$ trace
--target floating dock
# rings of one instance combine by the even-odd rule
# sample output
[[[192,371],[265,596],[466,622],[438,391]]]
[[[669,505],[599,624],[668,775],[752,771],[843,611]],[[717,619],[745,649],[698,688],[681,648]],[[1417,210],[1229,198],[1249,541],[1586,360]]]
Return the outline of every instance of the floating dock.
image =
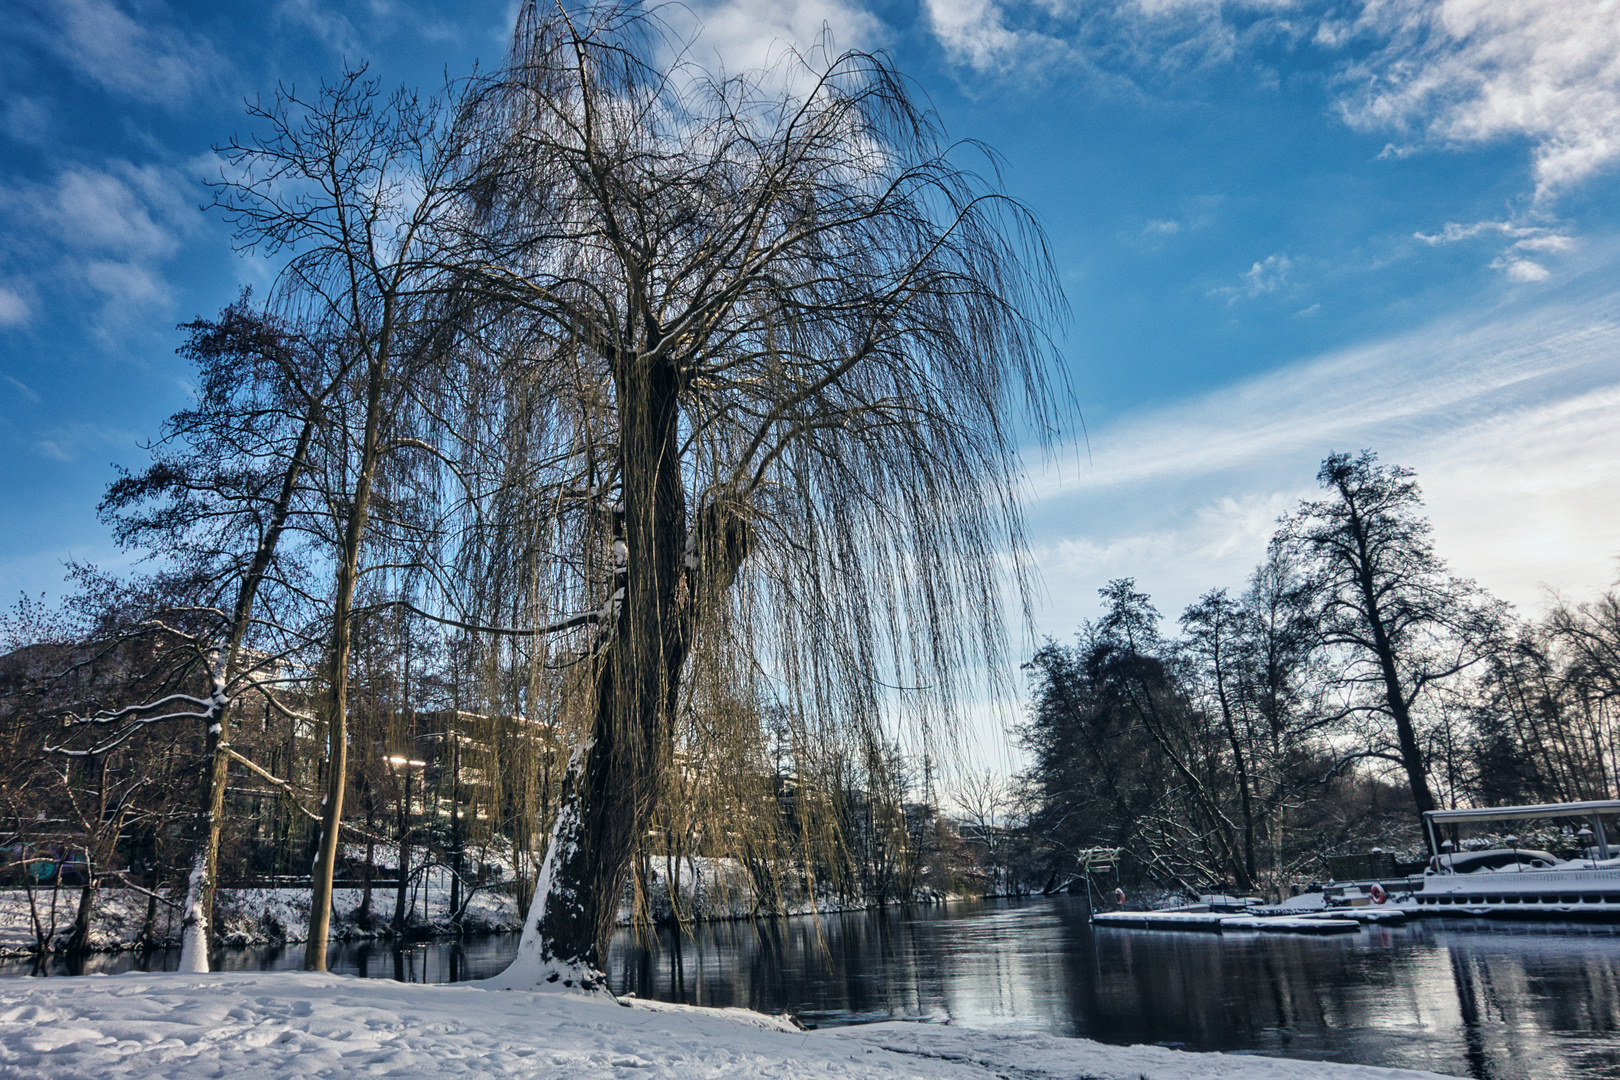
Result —
[[[1359,931],[1362,922],[1353,917],[1340,917],[1337,912],[1305,915],[1269,915],[1261,916],[1223,912],[1170,910],[1133,912],[1123,911],[1098,913],[1091,918],[1094,925],[1108,927],[1170,931],[1277,932],[1327,934]]]

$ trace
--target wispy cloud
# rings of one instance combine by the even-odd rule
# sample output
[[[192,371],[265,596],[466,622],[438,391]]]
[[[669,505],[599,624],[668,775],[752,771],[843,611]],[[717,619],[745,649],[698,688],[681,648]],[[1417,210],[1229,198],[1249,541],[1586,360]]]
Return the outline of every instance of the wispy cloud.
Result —
[[[1139,575],[1169,613],[1211,586],[1239,584],[1259,557],[1276,516],[1312,491],[1317,464],[1328,451],[1374,448],[1383,458],[1419,469],[1444,555],[1501,595],[1533,608],[1544,585],[1577,589],[1606,582],[1620,539],[1620,480],[1611,467],[1620,454],[1620,430],[1611,421],[1620,404],[1620,379],[1611,359],[1620,349],[1620,298],[1604,298],[1507,313],[1483,325],[1449,322],[1297,365],[1090,432],[1091,466],[1049,470],[1036,477],[1030,513],[1037,557],[1054,598],[1042,624],[1061,630],[1094,611],[1094,589],[1111,576]]]
[[[1031,4],[1010,0],[925,0],[924,10],[932,31],[953,61],[978,71],[1025,79],[1042,75],[1053,67],[1112,79],[1112,73],[1135,69],[1182,73],[1229,60],[1257,42],[1300,36],[1300,27],[1284,16],[1299,5],[1297,0],[1130,0],[1108,4],[1085,0],[1043,0]]]
[[[0,116],[0,123],[6,135],[14,141],[30,145],[37,145],[46,141],[50,128],[50,111],[46,102],[42,99],[14,93],[6,102]]]
[[[106,424],[88,421],[76,421],[49,429],[33,440],[33,448],[42,455],[56,461],[66,463],[75,461],[91,450],[117,449],[126,450],[139,442],[139,435],[129,430]]]
[[[46,182],[0,189],[0,221],[4,221],[12,241],[8,252],[9,272],[25,286],[0,288],[0,324],[11,309],[14,322],[28,319],[29,307],[22,298],[22,287],[37,290],[45,284],[87,287],[101,296],[103,316],[115,319],[168,302],[171,295],[164,268],[201,224],[195,205],[193,181],[182,171],[164,166],[111,162],[100,168],[74,164]],[[4,294],[17,298],[9,310]]]
[[[1551,271],[1541,264],[1531,259],[1509,255],[1498,256],[1490,263],[1491,268],[1501,271],[1509,280],[1520,283],[1530,283],[1544,281],[1551,277]]]
[[[362,38],[349,18],[331,5],[314,0],[282,0],[273,8],[275,20],[281,26],[297,26],[307,31],[334,53],[357,61],[363,55]]]
[[[0,327],[12,327],[25,325],[30,319],[32,314],[29,304],[17,290],[0,284]]]
[[[20,397],[32,404],[40,404],[42,399],[33,389],[18,379],[9,376],[0,376],[15,392]]]
[[[883,46],[891,31],[861,3],[844,0],[784,0],[767,4],[736,0],[694,0],[688,3],[661,8],[659,14],[682,40],[692,41],[691,57],[698,65],[731,75],[772,67],[788,48],[807,53],[826,43],[835,54],[850,49],[874,49]]]
[[[1443,145],[1478,145],[1513,136],[1531,141],[1536,199],[1545,202],[1620,161],[1620,23],[1611,0],[1519,0],[1513,3],[1481,3],[1468,0],[1364,0],[1359,16],[1341,31],[1348,40],[1370,38],[1383,44],[1371,55],[1348,66],[1343,74],[1348,90],[1340,105],[1347,123],[1365,130],[1393,129],[1414,140]]]
[[[1050,70],[1107,71],[1138,79],[1228,62],[1263,63],[1263,52],[1280,48],[1325,53],[1337,85],[1339,114],[1353,129],[1393,134],[1392,155],[1427,147],[1472,147],[1516,137],[1529,141],[1538,206],[1620,162],[1620,23],[1611,0],[1352,0],[1346,5],[1289,0],[1131,0],[1109,5],[1079,0],[924,0],[924,13],[937,40],[955,62],[981,73],[1024,78]]]
[[[1466,224],[1448,223],[1437,233],[1427,234],[1420,231],[1414,234],[1416,239],[1430,246],[1458,243],[1482,237],[1505,237],[1513,242],[1489,265],[1503,273],[1510,280],[1523,283],[1543,281],[1551,277],[1551,270],[1531,256],[1538,257],[1569,252],[1578,246],[1577,240],[1562,229],[1494,220]]]
[[[1286,284],[1294,263],[1284,254],[1276,253],[1253,263],[1249,270],[1243,273],[1239,284],[1219,287],[1210,291],[1209,295],[1213,297],[1225,297],[1230,304],[1241,298],[1253,299],[1266,294],[1273,293]]]
[[[112,0],[21,0],[15,26],[20,35],[31,38],[88,80],[110,91],[140,101],[174,107],[182,104],[195,93],[216,83],[229,64],[207,38],[178,28],[173,22],[166,7],[160,2],[145,2],[134,14]]]

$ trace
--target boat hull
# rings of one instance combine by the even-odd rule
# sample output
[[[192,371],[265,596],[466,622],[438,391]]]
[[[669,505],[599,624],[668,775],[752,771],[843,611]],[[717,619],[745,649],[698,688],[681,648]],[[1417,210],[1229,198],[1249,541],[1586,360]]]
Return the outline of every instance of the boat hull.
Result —
[[[1591,870],[1565,869],[1482,874],[1434,875],[1424,877],[1423,887],[1408,900],[1409,908],[1422,915],[1478,917],[1549,918],[1586,918],[1620,921],[1620,873],[1608,868]]]

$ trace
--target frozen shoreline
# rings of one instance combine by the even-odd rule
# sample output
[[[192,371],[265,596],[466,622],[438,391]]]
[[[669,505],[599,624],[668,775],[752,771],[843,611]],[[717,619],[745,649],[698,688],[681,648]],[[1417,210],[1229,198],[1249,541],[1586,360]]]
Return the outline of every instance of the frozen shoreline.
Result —
[[[721,1010],[576,995],[485,990],[476,984],[426,985],[308,973],[132,974],[71,979],[15,979],[0,984],[0,1075],[11,1077],[119,1077],[125,1080],[190,1080],[227,1075],[248,1079],[313,1075],[457,1075],[470,1078],[565,1076],[575,1080],[615,1077],[763,1079],[802,1076],[931,1080],[1140,1080],[1438,1080],[1435,1073],[1242,1055],[1195,1053],[1150,1046],[1119,1047],[1079,1039],[899,1022],[801,1032],[786,1020],[738,1009]]]

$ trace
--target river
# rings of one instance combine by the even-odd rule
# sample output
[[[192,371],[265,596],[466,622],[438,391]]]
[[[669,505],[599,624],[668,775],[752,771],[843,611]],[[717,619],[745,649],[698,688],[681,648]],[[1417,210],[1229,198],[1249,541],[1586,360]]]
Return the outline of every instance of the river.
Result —
[[[862,912],[822,917],[702,925],[686,938],[667,930],[621,932],[610,955],[609,977],[614,992],[699,1004],[791,1012],[807,1024],[826,1025],[895,1018],[1081,1036],[1113,1043],[1155,1043],[1195,1050],[1219,1050],[1425,1069],[1483,1080],[1579,1080],[1620,1075],[1620,925],[1423,919],[1342,936],[1092,930],[1080,900],[1048,898]],[[335,945],[331,969],[371,977],[440,982],[478,978],[501,969],[515,947],[514,935],[396,947],[386,941]],[[298,967],[301,947],[224,950],[219,959],[227,970]],[[88,970],[172,969],[177,956],[156,952],[91,957]],[[0,964],[0,974],[25,974],[27,963]]]

